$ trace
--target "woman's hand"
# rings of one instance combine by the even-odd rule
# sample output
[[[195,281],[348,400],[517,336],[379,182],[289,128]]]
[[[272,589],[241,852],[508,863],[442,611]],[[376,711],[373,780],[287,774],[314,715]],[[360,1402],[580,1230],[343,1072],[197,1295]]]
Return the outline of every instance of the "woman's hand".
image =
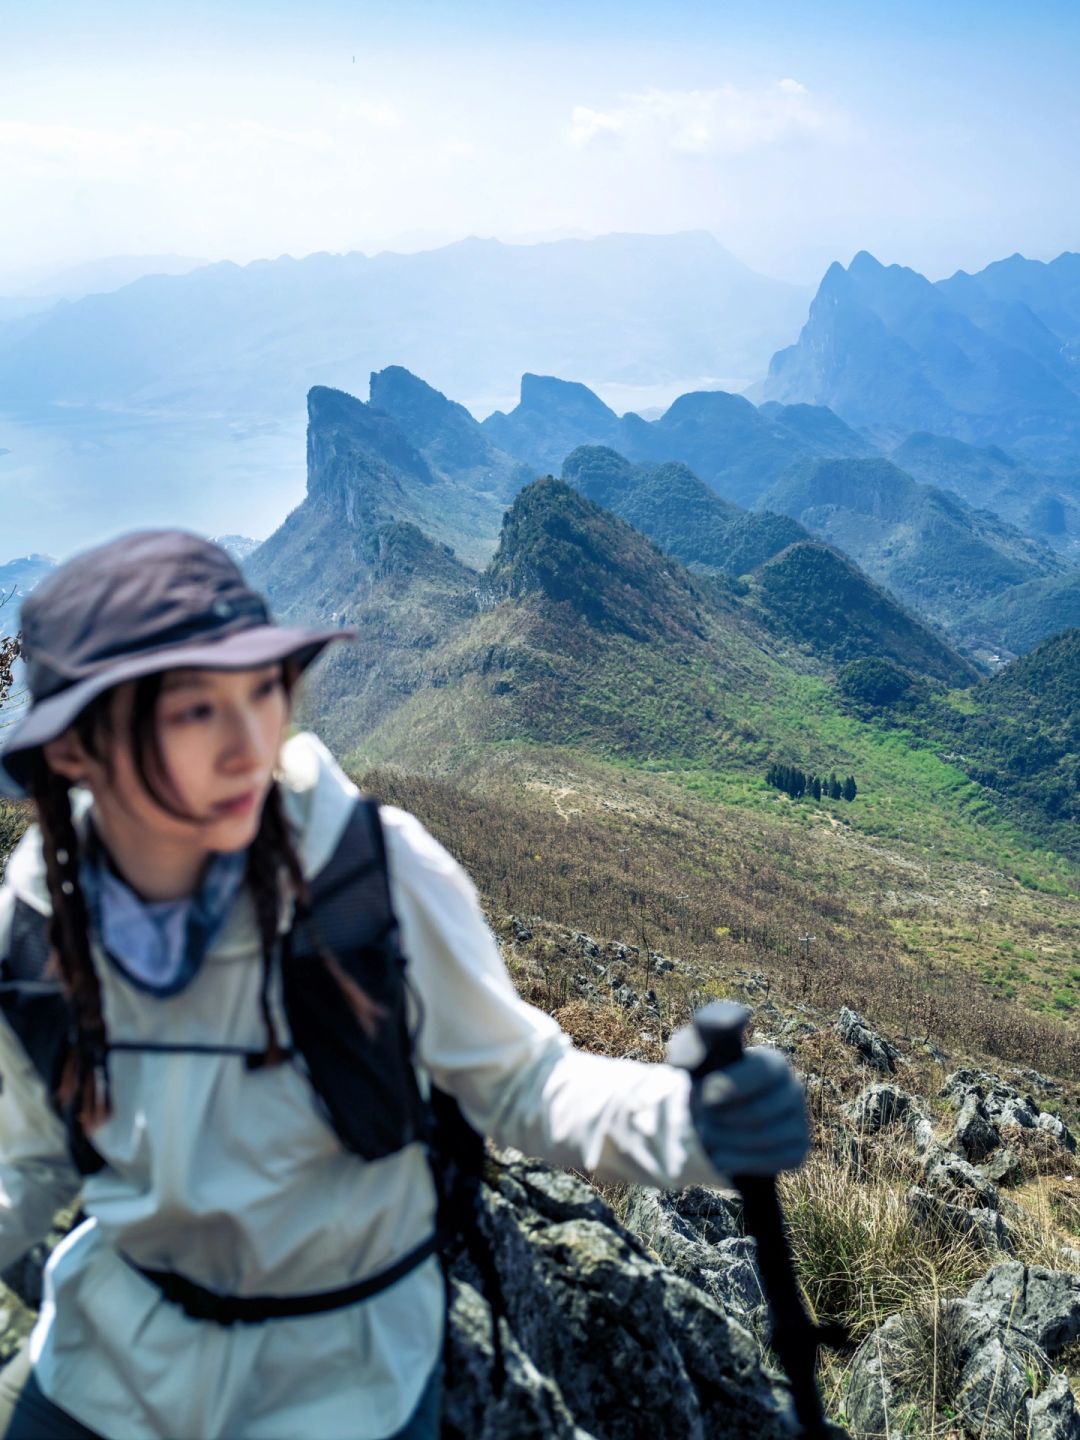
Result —
[[[753,1047],[729,1066],[712,1071],[691,1083],[690,1113],[706,1154],[717,1169],[729,1176],[766,1176],[797,1168],[806,1158],[810,1145],[810,1129],[803,1087],[785,1056],[773,1047]]]

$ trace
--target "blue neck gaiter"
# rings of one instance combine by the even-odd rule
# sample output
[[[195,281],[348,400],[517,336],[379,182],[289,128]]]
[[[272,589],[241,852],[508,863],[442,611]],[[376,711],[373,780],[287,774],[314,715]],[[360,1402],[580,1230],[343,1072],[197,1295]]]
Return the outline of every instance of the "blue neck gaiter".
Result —
[[[79,873],[93,929],[110,961],[140,990],[163,999],[179,993],[196,977],[211,946],[224,924],[244,880],[248,851],[214,854],[194,895],[168,902],[145,902],[120,878],[91,822],[87,829],[87,842]]]

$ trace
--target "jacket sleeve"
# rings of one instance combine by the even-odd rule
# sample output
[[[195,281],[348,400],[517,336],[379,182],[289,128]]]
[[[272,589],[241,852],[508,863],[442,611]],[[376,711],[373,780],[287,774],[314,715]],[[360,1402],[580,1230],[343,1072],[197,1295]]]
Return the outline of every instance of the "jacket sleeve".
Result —
[[[82,1181],[70,1158],[64,1127],[51,1105],[44,1084],[0,1010],[0,1269],[11,1264],[47,1235],[57,1211],[75,1198]],[[6,958],[10,941],[13,896],[9,886],[0,890],[0,961]]]
[[[593,1055],[575,1049],[554,1020],[518,997],[466,873],[416,819],[392,807],[382,807],[392,894],[410,974],[421,1005],[417,1056],[436,1084],[456,1097],[471,1123],[498,1143],[605,1180],[675,1188],[695,1183],[716,1185],[722,1179],[701,1148],[689,1114],[689,1079],[685,1072],[669,1066]]]

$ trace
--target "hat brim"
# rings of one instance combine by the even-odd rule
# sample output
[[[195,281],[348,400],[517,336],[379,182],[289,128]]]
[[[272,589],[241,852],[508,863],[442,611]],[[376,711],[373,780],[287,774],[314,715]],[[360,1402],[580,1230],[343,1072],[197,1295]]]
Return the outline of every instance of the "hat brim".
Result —
[[[266,624],[251,627],[215,641],[190,642],[118,659],[115,665],[30,706],[0,750],[0,793],[12,798],[25,798],[30,752],[62,734],[91,702],[106,691],[127,681],[178,668],[229,670],[252,669],[293,658],[303,672],[330,642],[355,639],[356,632],[350,629],[289,627]]]

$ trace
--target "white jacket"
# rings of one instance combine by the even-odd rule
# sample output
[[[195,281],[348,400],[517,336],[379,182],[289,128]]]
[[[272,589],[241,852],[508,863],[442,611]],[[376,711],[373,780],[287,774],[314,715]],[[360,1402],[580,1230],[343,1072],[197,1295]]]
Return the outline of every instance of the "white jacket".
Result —
[[[384,1269],[432,1233],[435,1198],[427,1163],[418,1145],[369,1164],[347,1152],[321,1117],[307,1079],[291,1064],[249,1073],[238,1056],[120,1052],[110,1056],[114,1113],[91,1137],[108,1166],[82,1183],[69,1159],[65,1137],[38,1077],[6,1023],[0,1023],[0,1267],[46,1234],[55,1210],[81,1192],[87,1219],[56,1249],[46,1269],[44,1302],[31,1344],[38,1384],[55,1403],[110,1440],[132,1437],[351,1437],[380,1440],[405,1424],[440,1354],[444,1302],[441,1273],[434,1257],[370,1300],[328,1313],[226,1328],[189,1319],[128,1263],[173,1270],[223,1294],[288,1294],[338,1288]],[[554,1021],[518,998],[464,871],[412,816],[383,807],[391,893],[412,983],[423,1003],[418,1059],[434,1081],[458,1098],[471,1123],[500,1143],[608,1179],[674,1187],[718,1180],[690,1124],[686,1073],[664,1066],[593,1056],[575,1050]],[[191,986],[170,999],[149,998],[96,952],[110,1038],[262,1047],[258,945],[250,900],[243,894]],[[333,853],[357,793],[318,740],[302,734],[283,747],[282,778],[305,875],[315,875]],[[12,855],[0,896],[0,956],[5,952],[15,896],[48,914],[40,840],[33,828]]]

